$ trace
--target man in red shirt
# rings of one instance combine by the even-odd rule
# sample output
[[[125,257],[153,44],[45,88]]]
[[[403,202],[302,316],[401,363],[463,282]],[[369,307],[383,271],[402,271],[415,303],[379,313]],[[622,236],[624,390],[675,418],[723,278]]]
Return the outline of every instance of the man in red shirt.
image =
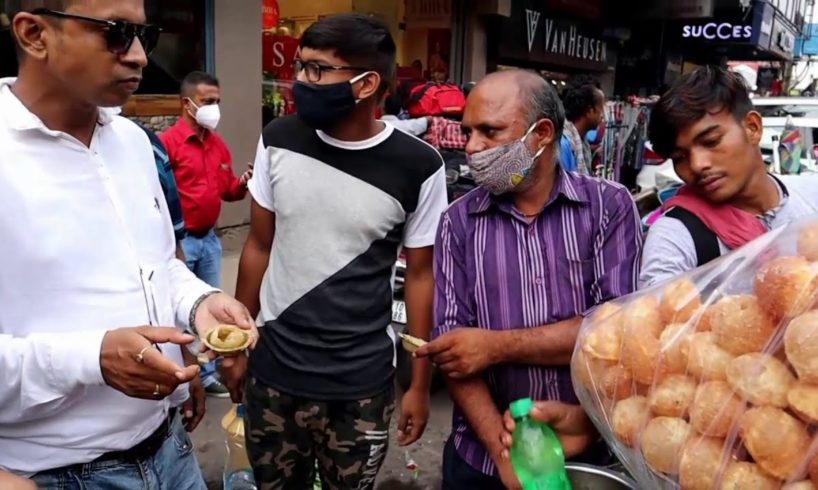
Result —
[[[186,236],[181,243],[187,265],[199,278],[214,287],[219,287],[222,248],[214,229],[220,214],[221,201],[238,201],[243,199],[247,192],[247,183],[252,176],[252,167],[239,178],[233,174],[231,154],[225,143],[215,131],[220,119],[219,103],[220,99],[219,81],[214,77],[204,72],[192,72],[182,81],[180,94],[182,109],[181,117],[175,125],[159,136],[168,153],[171,166],[177,183],[185,226]],[[212,396],[228,397],[228,390],[215,379],[215,368],[212,364],[202,369],[202,381],[208,394]]]

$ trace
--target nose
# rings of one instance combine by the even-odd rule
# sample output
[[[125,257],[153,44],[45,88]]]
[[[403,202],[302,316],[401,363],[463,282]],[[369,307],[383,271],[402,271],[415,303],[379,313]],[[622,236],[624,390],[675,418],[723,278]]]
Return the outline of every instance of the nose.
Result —
[[[122,56],[121,61],[125,64],[138,67],[143,69],[148,63],[147,54],[139,38],[136,37],[127,52]]]
[[[711,169],[712,165],[709,151],[694,149],[690,152],[689,161],[689,165],[692,172],[696,174],[702,174]]]
[[[486,150],[487,146],[484,139],[478,135],[476,131],[473,131],[469,136],[465,149],[466,155],[472,155]]]

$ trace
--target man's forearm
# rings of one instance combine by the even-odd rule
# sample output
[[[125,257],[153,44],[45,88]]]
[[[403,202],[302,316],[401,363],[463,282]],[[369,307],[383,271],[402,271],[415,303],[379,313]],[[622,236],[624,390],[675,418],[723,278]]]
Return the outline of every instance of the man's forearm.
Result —
[[[427,273],[412,273],[407,270],[404,293],[408,316],[408,331],[410,335],[420,339],[428,340],[432,329],[432,313],[434,280],[431,271]],[[412,387],[428,391],[431,383],[431,363],[428,359],[412,358]]]
[[[545,366],[560,366],[569,365],[571,360],[582,319],[578,317],[572,319],[536,328],[501,331],[492,331],[495,338],[492,342],[493,350],[494,364],[525,364]]]
[[[474,377],[461,380],[457,380],[447,377],[446,382],[449,392],[453,400],[463,413],[467,422],[491,458],[496,462],[501,456],[503,449],[502,438],[504,429],[502,415],[496,407],[485,381],[478,377]]]
[[[245,245],[240,260],[236,291],[236,299],[243,304],[248,309],[253,319],[258,316],[260,309],[260,290],[264,275],[268,266],[270,253],[269,249],[265,250],[248,241]]]

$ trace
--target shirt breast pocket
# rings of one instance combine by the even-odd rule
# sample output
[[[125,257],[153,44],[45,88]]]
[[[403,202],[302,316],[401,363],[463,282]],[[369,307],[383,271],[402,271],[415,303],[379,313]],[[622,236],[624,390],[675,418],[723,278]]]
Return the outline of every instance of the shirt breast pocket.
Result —
[[[570,295],[570,300],[561,301],[560,304],[565,306],[566,310],[562,312],[562,317],[567,318],[583,313],[591,302],[593,295],[592,289],[595,281],[595,271],[596,263],[594,258],[569,258],[559,265],[559,272],[560,282],[566,286],[564,294]]]

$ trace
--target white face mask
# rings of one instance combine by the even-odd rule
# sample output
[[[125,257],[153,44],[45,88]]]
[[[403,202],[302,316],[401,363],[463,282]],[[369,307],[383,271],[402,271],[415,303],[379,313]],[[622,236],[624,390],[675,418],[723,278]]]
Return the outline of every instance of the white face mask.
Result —
[[[196,107],[196,114],[191,114],[199,125],[210,130],[215,130],[219,124],[221,116],[220,109],[218,104],[205,105],[200,107],[195,104],[191,99],[188,99],[193,106]]]

